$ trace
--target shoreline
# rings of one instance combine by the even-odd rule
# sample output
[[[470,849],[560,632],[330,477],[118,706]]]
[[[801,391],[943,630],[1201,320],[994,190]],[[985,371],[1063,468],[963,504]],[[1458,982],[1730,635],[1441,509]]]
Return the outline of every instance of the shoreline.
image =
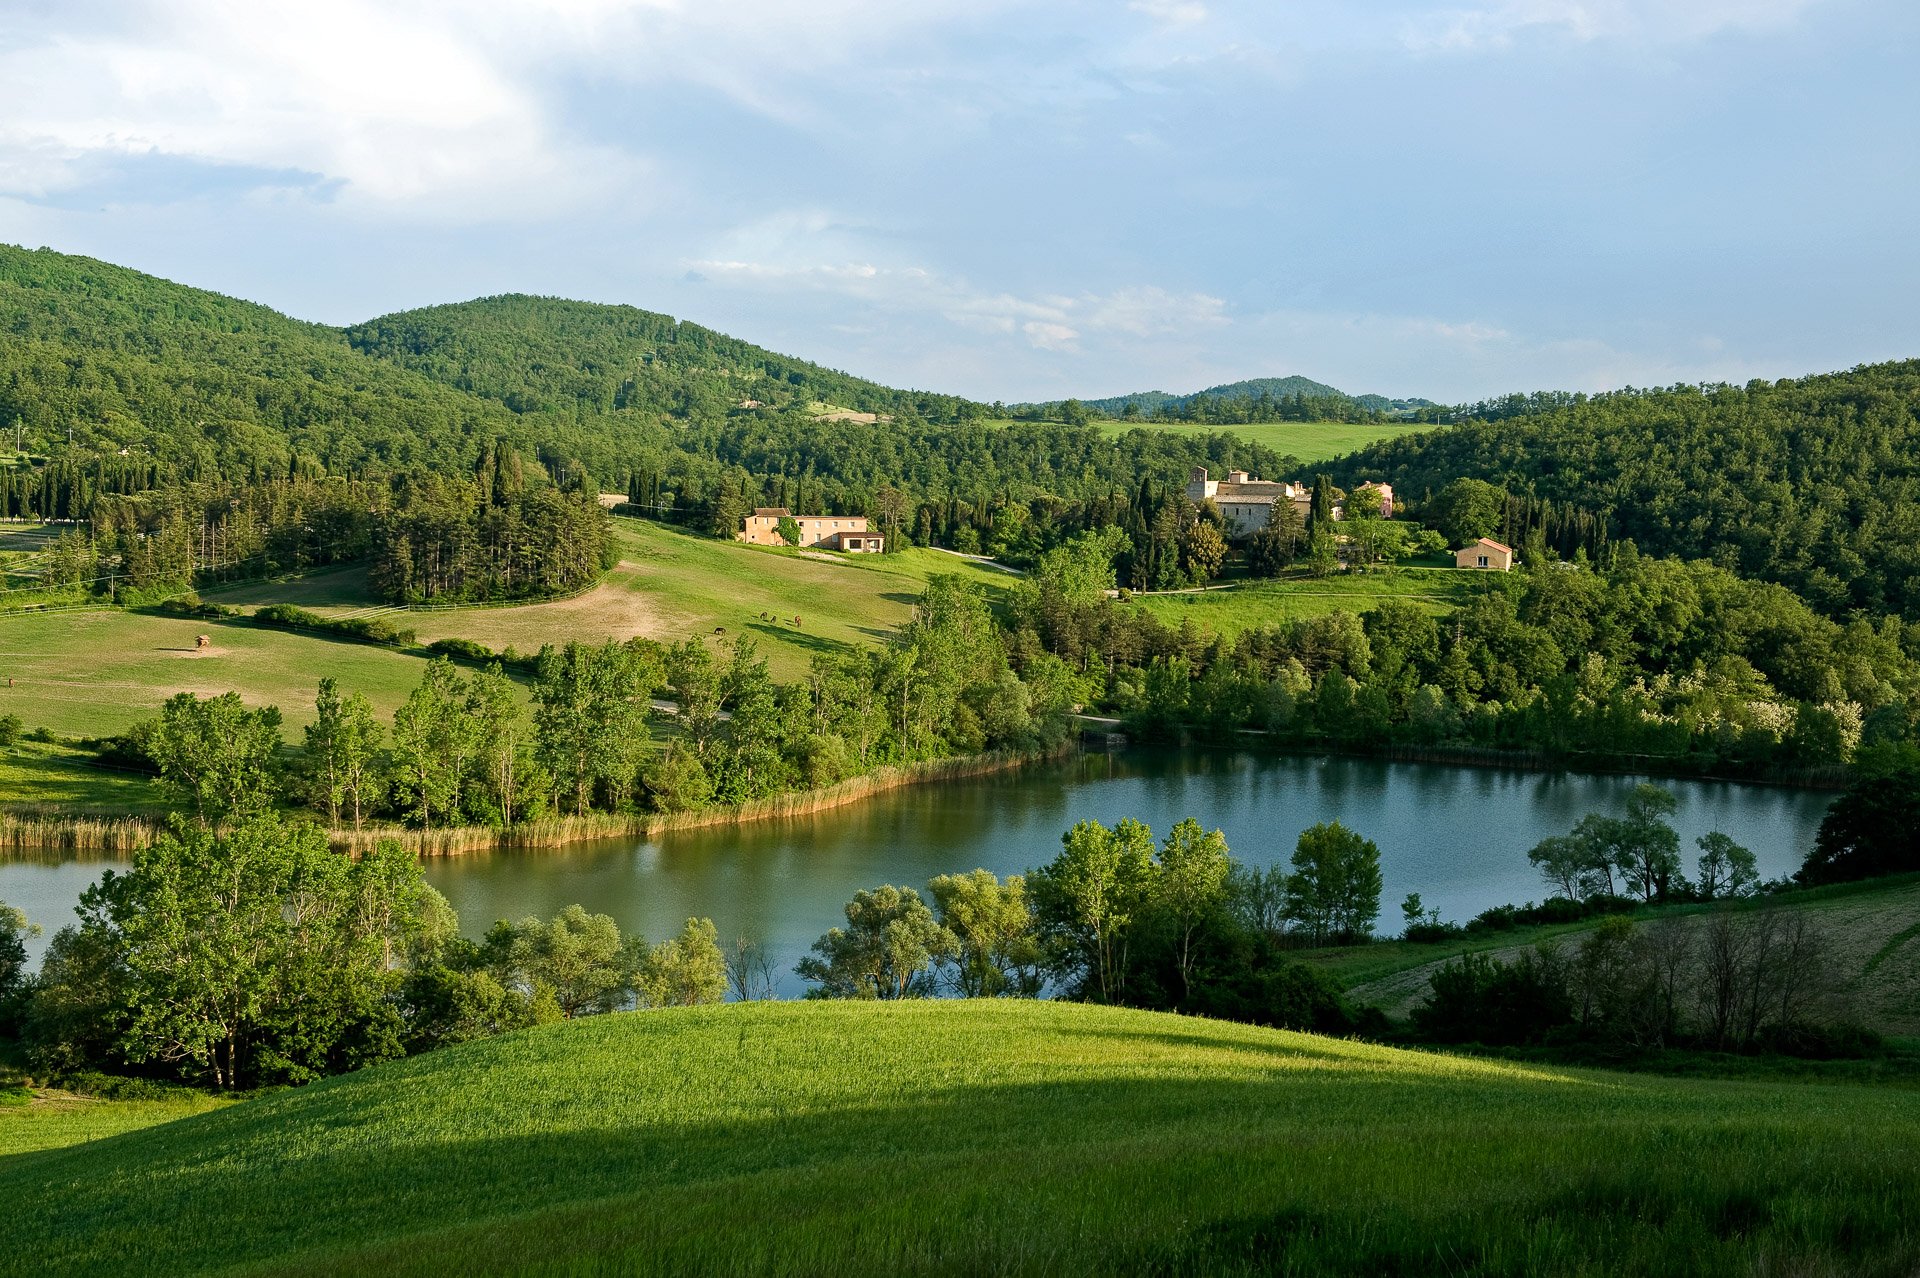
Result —
[[[1018,752],[1000,751],[886,767],[823,788],[776,795],[744,804],[684,813],[622,814],[604,813],[543,818],[508,830],[475,825],[429,830],[387,825],[328,829],[329,842],[335,851],[355,856],[387,840],[396,841],[422,859],[511,850],[543,850],[608,838],[651,838],[674,831],[802,817],[847,806],[879,794],[914,785],[992,775],[1063,756],[1068,748]],[[164,827],[164,820],[133,816],[66,815],[54,811],[0,811],[0,855],[45,851],[114,853],[123,856],[151,845]]]
[[[1565,753],[1457,745],[1427,746],[1396,744],[1374,747],[1343,745],[1332,742],[1306,742],[1277,737],[1263,729],[1235,728],[1232,742],[1200,740],[1194,735],[1203,729],[1183,725],[1177,738],[1159,740],[1129,736],[1121,720],[1079,715],[1084,734],[1111,724],[1111,732],[1127,738],[1125,745],[1111,748],[1242,749],[1299,757],[1334,757],[1479,768],[1605,776],[1642,776],[1841,793],[1852,781],[1850,764],[1763,774],[1735,774],[1691,769],[1672,756]]]

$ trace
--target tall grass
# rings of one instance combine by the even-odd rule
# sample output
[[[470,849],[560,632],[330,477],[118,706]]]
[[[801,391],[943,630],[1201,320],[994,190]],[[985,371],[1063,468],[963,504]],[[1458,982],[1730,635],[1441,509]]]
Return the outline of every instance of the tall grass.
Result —
[[[48,850],[128,853],[150,846],[158,833],[155,823],[136,817],[98,817],[16,811],[0,812],[0,852],[29,853]]]

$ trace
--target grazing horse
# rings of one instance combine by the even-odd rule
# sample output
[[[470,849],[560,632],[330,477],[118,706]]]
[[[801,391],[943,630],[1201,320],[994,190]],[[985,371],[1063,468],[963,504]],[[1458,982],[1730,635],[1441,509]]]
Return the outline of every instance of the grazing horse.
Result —
[[[797,614],[793,619],[793,623],[797,629],[801,626],[801,617]]]

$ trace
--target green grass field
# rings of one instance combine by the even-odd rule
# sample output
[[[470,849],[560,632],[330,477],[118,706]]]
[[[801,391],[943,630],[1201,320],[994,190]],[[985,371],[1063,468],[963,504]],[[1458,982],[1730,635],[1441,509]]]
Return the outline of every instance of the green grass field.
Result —
[[[1319,616],[1338,611],[1367,612],[1388,597],[1408,599],[1437,614],[1459,607],[1484,586],[1484,579],[1453,569],[1401,568],[1390,572],[1361,574],[1339,573],[1318,580],[1301,573],[1269,581],[1249,581],[1207,591],[1135,596],[1132,606],[1145,608],[1171,626],[1190,618],[1197,626],[1232,638],[1245,630],[1292,619]]]
[[[68,814],[159,815],[168,807],[151,777],[89,765],[92,754],[64,744],[23,741],[0,753],[0,800],[25,801]]]
[[[887,556],[857,556],[756,547],[698,536],[655,522],[618,518],[615,532],[621,562],[596,589],[575,598],[540,604],[413,611],[391,614],[387,619],[416,632],[423,643],[452,636],[531,653],[545,643],[643,636],[671,642],[694,636],[713,637],[717,627],[754,636],[777,677],[798,678],[816,652],[845,650],[879,641],[909,617],[912,601],[935,574],[961,574],[998,593],[1013,579],[1009,575],[956,556],[918,548]],[[283,601],[332,615],[345,615],[375,606],[362,569],[356,566],[277,582],[255,583],[206,592],[207,598],[244,607]]]
[[[961,575],[999,593],[1013,578],[956,556],[917,548],[886,556],[858,556],[755,547],[697,536],[657,523],[621,518],[616,527],[621,563],[598,589],[575,599],[516,608],[464,609],[410,614],[404,622],[425,641],[454,635],[527,652],[558,638],[650,637],[671,642],[725,628],[727,636],[752,635],[777,678],[798,678],[816,653],[849,650],[879,642],[909,618],[912,603],[934,574]]]
[[[1681,1080],[1478,1061],[1166,1015],[1047,1002],[748,1004],[598,1017],[444,1051],[99,1141],[0,1159],[0,1272],[152,1274],[739,1273],[1909,1274],[1920,1261],[1920,1109],[1910,1092],[1828,1084]]]
[[[322,675],[333,674],[345,688],[364,692],[384,715],[390,713],[418,681],[425,663],[420,657],[371,645],[253,627],[245,624],[173,618],[106,609],[0,618],[0,714],[16,714],[30,727],[44,726],[67,737],[110,735],[152,715],[167,697],[182,690],[210,696],[237,689],[250,704],[280,706],[291,734],[311,717],[315,686]],[[199,633],[211,636],[212,646],[203,653],[194,646]]]
[[[58,1090],[37,1090],[25,1099],[15,1090],[0,1087],[0,1169],[6,1168],[8,1156],[81,1144],[164,1123],[223,1107],[228,1101],[184,1089],[164,1100],[103,1100]]]

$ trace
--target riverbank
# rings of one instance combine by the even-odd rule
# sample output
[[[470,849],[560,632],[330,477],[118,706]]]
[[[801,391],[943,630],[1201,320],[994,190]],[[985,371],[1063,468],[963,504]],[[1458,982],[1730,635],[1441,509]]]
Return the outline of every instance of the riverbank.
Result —
[[[475,825],[428,830],[389,825],[330,829],[329,840],[336,850],[355,856],[391,839],[426,859],[510,849],[548,849],[608,838],[651,838],[667,832],[801,817],[854,804],[873,796],[907,786],[977,777],[1011,770],[1068,753],[1070,746],[1052,750],[994,752],[885,768],[820,789],[777,795],[740,805],[669,814],[593,814],[544,818],[505,830]],[[105,817],[48,812],[0,813],[0,851],[87,851],[126,854],[151,845],[165,823],[135,816]]]

